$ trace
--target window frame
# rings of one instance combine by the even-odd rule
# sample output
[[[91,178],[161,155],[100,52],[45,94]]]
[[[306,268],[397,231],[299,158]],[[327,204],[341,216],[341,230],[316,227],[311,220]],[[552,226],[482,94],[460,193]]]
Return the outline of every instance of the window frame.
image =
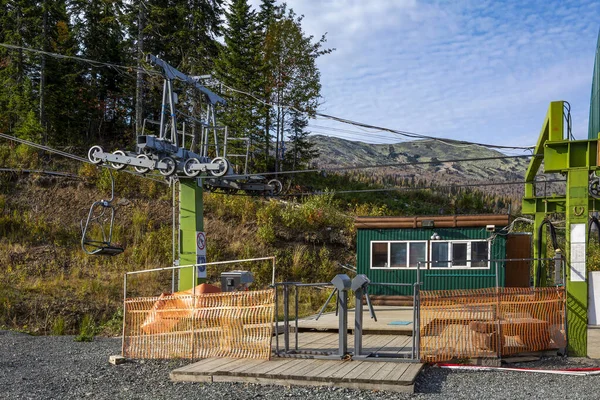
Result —
[[[426,269],[428,260],[429,252],[429,240],[372,240],[369,244],[369,270],[416,270],[419,268],[417,266],[413,267],[410,266],[410,249],[411,243],[425,243],[425,267],[420,269]],[[405,266],[397,267],[391,267],[391,243],[406,243],[406,255]],[[387,243],[387,267],[373,267],[373,243]]]
[[[484,239],[477,239],[475,240],[431,240],[429,248],[429,259],[428,265],[429,269],[442,270],[481,270],[490,269],[490,262],[491,246],[489,241]],[[472,254],[472,248],[471,243],[475,243],[486,242],[487,244],[487,260],[485,261],[487,265],[483,267],[473,267],[471,258]],[[435,267],[433,259],[433,243],[448,243],[448,261],[451,265],[447,267]],[[466,265],[456,266],[452,265],[453,249],[453,243],[467,243],[467,256]]]

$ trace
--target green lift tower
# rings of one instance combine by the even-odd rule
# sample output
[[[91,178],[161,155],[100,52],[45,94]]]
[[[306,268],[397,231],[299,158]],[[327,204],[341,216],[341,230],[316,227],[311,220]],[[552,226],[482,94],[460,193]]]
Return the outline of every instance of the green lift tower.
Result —
[[[588,225],[591,213],[598,211],[596,205],[600,180],[594,175],[599,168],[598,139],[600,128],[600,35],[596,54],[590,108],[588,140],[574,140],[570,134],[569,104],[563,101],[555,101],[550,104],[532,159],[526,173],[525,194],[523,200],[523,214],[533,214],[535,218],[534,235],[534,243],[541,241],[540,249],[546,249],[545,237],[540,230],[550,214],[566,214],[566,248],[562,250],[566,261],[567,321],[568,353],[577,356],[587,356],[587,346],[588,277],[586,272],[588,233]],[[566,188],[565,195],[561,196],[536,193],[535,178],[543,161],[546,173],[559,173],[566,177]],[[540,273],[543,263],[539,261],[534,264],[534,286],[542,286],[546,284],[546,273]],[[534,246],[534,259],[545,258],[545,254],[540,254],[538,247]]]

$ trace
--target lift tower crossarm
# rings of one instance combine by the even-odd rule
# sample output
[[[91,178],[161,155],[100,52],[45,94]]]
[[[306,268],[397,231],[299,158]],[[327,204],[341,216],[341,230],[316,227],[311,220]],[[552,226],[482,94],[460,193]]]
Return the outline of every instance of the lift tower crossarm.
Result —
[[[551,102],[542,127],[539,138],[534,150],[533,155],[525,176],[525,197],[535,197],[535,178],[543,161],[546,142],[563,141],[563,123],[562,112],[564,105],[563,101]]]
[[[191,85],[197,89],[202,93],[206,95],[212,105],[221,104],[226,106],[226,100],[216,94],[197,82],[195,79],[181,72],[163,60],[153,55],[149,54],[147,58],[147,61],[160,67],[164,70],[166,78],[170,80],[177,79],[185,82]]]

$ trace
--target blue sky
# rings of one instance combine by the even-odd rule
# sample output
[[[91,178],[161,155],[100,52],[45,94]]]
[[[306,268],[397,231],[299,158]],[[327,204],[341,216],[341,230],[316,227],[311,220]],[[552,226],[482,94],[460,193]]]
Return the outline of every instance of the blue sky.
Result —
[[[440,1],[394,0],[287,0],[288,6],[305,16],[303,25],[306,32],[318,37],[327,31],[328,47],[337,48],[334,53],[322,57],[318,62],[322,75],[322,112],[362,122],[440,137],[507,145],[535,145],[550,100],[568,100],[572,105],[573,133],[577,139],[586,139],[592,73],[598,32],[600,28],[600,0],[564,1],[492,1],[478,0]],[[355,127],[318,119],[308,125],[313,132],[372,142],[394,142],[404,140],[387,133],[367,133]],[[351,132],[334,131],[322,127],[347,130]]]

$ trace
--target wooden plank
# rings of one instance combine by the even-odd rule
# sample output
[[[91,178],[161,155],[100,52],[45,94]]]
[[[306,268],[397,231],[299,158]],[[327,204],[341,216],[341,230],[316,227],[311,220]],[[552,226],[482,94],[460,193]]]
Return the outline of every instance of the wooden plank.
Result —
[[[186,372],[192,372],[196,373],[205,372],[210,372],[216,367],[218,367],[227,362],[227,359],[219,358],[209,358],[201,361],[192,365]]]
[[[227,358],[228,362],[222,365],[217,369],[215,369],[214,374],[227,374],[232,370],[244,365],[247,365],[249,361],[248,359],[228,359]]]
[[[263,374],[265,374],[273,370],[282,366],[282,365],[291,363],[298,360],[295,359],[275,358],[251,371],[246,371],[245,375],[253,376],[257,376]]]
[[[328,376],[330,378],[335,379],[344,377],[346,375],[356,368],[362,363],[358,361],[346,361],[348,362],[344,362],[345,366],[344,367]]]
[[[382,381],[397,382],[403,374],[409,367],[410,363],[400,363],[402,364],[397,364],[397,368],[393,370],[387,375],[386,376],[381,378]]]
[[[311,359],[304,359],[304,361],[314,361],[312,362],[307,362],[301,363],[302,367],[295,370],[294,372],[294,376],[301,376],[306,375],[306,372],[309,371],[319,365],[323,360]]]
[[[298,365],[302,365],[304,360],[305,359],[291,359],[293,360],[289,363],[279,365],[277,368],[273,369],[268,372],[269,375],[282,375],[283,372],[290,369],[290,368],[294,368]]]
[[[326,371],[334,367],[337,361],[319,360],[320,362],[315,365],[314,368],[306,370],[302,375],[298,375],[298,374],[293,377],[294,379],[317,380],[322,380],[321,375]]]
[[[230,373],[243,373],[243,371],[250,369],[254,369],[266,363],[271,362],[268,360],[252,360],[253,362],[241,366],[230,371]]]
[[[423,364],[419,363],[411,363],[408,368],[405,372],[398,380],[400,382],[406,382],[412,384],[423,366]]]
[[[378,364],[383,364],[382,368],[375,374],[375,378],[371,377],[376,380],[380,381],[384,378],[391,372],[397,368],[398,363],[392,362],[381,362]]]
[[[357,367],[341,378],[341,379],[346,381],[351,380],[358,378],[360,378],[365,371],[372,366],[372,363],[363,361],[360,361],[361,364]]]
[[[360,377],[357,378],[367,381],[371,381],[376,382],[378,378],[372,378],[382,369],[384,365],[388,364],[390,363],[380,362],[365,362],[371,364],[368,369],[363,372]]]
[[[348,366],[346,365],[352,362],[348,360],[349,361],[343,361],[337,362],[336,360],[334,365],[333,363],[332,366],[327,370],[320,374],[320,378],[327,379],[331,377],[339,371]]]
[[[290,364],[289,367],[281,371],[287,375],[292,376],[300,375],[302,370],[311,368],[315,366],[318,360],[314,359],[303,359],[297,361],[302,361],[296,363]]]

